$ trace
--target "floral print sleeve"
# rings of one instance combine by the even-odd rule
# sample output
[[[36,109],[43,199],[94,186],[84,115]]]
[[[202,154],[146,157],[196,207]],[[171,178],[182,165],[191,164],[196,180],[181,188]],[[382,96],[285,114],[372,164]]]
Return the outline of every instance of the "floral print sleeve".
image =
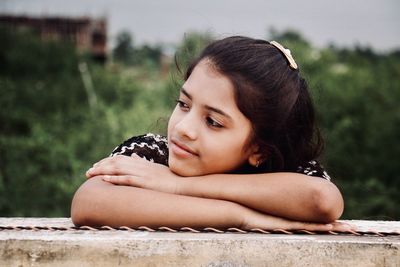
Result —
[[[325,179],[329,181],[331,181],[331,179],[330,177],[324,169],[322,165],[320,165],[317,161],[313,160],[312,160],[298,167],[296,171],[297,173],[301,173],[310,176],[320,177]]]

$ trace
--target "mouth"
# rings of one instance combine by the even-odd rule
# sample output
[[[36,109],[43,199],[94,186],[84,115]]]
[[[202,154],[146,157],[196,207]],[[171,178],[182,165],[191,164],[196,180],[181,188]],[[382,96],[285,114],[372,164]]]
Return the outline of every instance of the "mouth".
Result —
[[[180,142],[175,139],[171,139],[170,144],[172,152],[177,155],[181,157],[196,156],[198,156],[198,154],[192,149],[184,144]]]

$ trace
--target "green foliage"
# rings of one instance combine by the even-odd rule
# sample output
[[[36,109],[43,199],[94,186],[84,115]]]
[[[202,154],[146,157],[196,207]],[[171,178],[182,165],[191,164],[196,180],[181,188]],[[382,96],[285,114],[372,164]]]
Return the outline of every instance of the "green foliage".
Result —
[[[211,33],[205,32],[207,33],[195,32],[188,32],[184,37],[181,44],[178,47],[176,53],[176,62],[180,71],[185,70],[188,66],[201,52],[206,45],[215,39]]]
[[[315,75],[314,82],[321,85],[323,92],[319,104],[321,114],[324,119],[323,124],[327,140],[327,150],[326,157],[327,161],[344,192],[348,202],[346,214],[349,217],[359,218],[363,216],[382,218],[399,218],[400,216],[395,204],[400,202],[397,190],[400,186],[400,175],[397,169],[397,160],[400,155],[400,150],[397,137],[400,133],[400,107],[397,103],[400,99],[400,60],[395,63],[390,56],[374,54],[370,49],[362,49],[358,48],[353,51],[345,50],[332,50],[335,56],[329,64],[325,64],[326,75]],[[314,77],[314,73],[310,73],[310,77]],[[323,56],[320,60],[323,65]]]
[[[157,45],[153,46],[149,45],[144,45],[139,47],[135,47],[134,41],[129,33],[124,31],[118,34],[117,38],[117,42],[116,46],[113,51],[114,60],[127,66],[141,66],[146,65],[154,68],[158,68],[160,64],[162,54],[162,50],[161,46]]]
[[[117,43],[113,51],[113,54],[114,60],[125,63],[125,64],[129,64],[134,50],[132,39],[131,35],[127,32],[122,32],[120,33],[119,33],[116,39],[117,39]]]
[[[80,73],[78,66],[85,61],[85,56],[77,54],[72,45],[52,42],[42,42],[34,35],[26,31],[13,33],[2,30],[0,35],[5,42],[0,43],[1,68],[0,73],[0,126],[0,216],[68,216],[71,199],[78,186],[84,181],[84,172],[96,161],[107,156],[116,145],[129,136],[146,132],[153,122],[168,112],[164,99],[153,97],[165,90],[163,82],[144,83],[139,81],[140,73],[112,70],[87,62],[89,66],[87,73]],[[94,95],[96,101],[90,104],[90,94]],[[90,80],[89,84],[82,83],[84,76]],[[152,78],[157,81],[154,73]]]
[[[113,148],[125,138],[150,131],[165,133],[167,117],[172,108],[181,79],[175,73],[172,65],[173,79],[161,75],[160,68],[161,47],[135,46],[129,34],[121,34],[113,53],[116,64],[103,66],[92,63],[83,55],[77,54],[72,45],[55,42],[43,42],[28,31],[14,32],[0,30],[0,59],[0,216],[68,216],[72,194],[84,180],[84,172],[96,161],[108,155]],[[322,130],[326,138],[325,166],[344,194],[346,209],[344,218],[399,219],[400,196],[397,192],[400,187],[400,176],[397,171],[397,161],[400,155],[399,139],[400,131],[400,63],[400,51],[379,54],[367,47],[345,49],[334,47],[316,49],[296,31],[279,32],[272,30],[268,39],[275,39],[290,48],[303,74],[308,80],[318,112]],[[207,33],[188,33],[177,49],[177,60],[182,70],[214,36]]]

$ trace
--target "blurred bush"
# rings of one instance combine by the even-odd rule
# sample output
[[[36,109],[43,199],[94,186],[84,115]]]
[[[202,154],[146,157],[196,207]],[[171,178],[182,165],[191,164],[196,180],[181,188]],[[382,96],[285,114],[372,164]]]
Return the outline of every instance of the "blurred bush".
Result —
[[[114,66],[109,68],[90,62],[89,56],[77,54],[72,44],[51,41],[43,42],[27,30],[12,32],[2,29],[0,47],[0,183],[0,216],[68,216],[70,204],[74,192],[84,180],[84,172],[95,162],[109,155],[113,148],[125,138],[152,130],[162,131],[164,125],[157,127],[156,120],[169,112],[164,96],[167,84],[158,78],[155,69],[137,70]],[[146,73],[145,82],[142,74]]]

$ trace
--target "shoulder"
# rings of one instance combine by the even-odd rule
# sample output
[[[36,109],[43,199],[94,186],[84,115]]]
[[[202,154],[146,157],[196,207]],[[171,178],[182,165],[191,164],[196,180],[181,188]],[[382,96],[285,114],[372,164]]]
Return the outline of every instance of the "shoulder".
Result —
[[[136,136],[130,138],[126,140],[116,147],[112,152],[110,156],[121,155],[130,156],[133,154],[137,154],[137,155],[150,161],[162,164],[167,165],[168,153],[168,145],[166,137],[158,134],[148,133],[148,134]]]
[[[297,167],[296,173],[301,173],[310,176],[320,177],[325,179],[329,181],[331,181],[331,179],[330,177],[324,168],[318,161],[314,160],[304,163]]]

